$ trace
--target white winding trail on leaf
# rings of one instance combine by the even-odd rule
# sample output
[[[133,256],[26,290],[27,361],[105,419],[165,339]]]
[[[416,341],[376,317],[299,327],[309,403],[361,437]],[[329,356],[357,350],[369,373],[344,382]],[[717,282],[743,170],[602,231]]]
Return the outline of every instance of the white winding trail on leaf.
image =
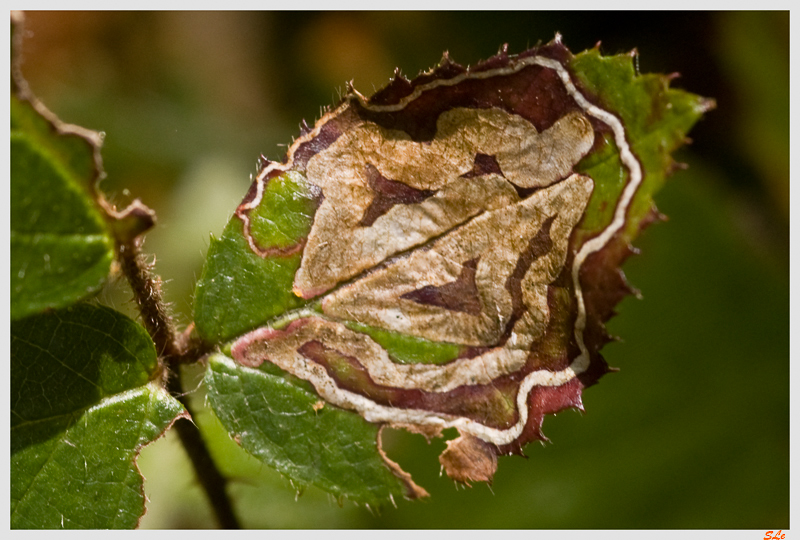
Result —
[[[310,382],[324,399],[337,406],[356,411],[368,421],[378,423],[424,425],[443,429],[455,427],[463,433],[468,433],[485,441],[499,446],[511,443],[520,436],[528,420],[527,400],[533,388],[539,386],[556,387],[566,384],[589,368],[590,354],[584,340],[586,321],[586,309],[579,277],[581,267],[590,255],[599,251],[623,228],[628,208],[643,178],[641,166],[631,150],[621,121],[614,115],[590,103],[575,87],[567,70],[560,62],[546,57],[535,56],[516,60],[512,66],[474,73],[466,72],[450,79],[438,80],[416,87],[412,93],[396,104],[378,106],[369,104],[366,98],[351,88],[352,93],[361,103],[362,107],[379,112],[388,112],[401,110],[427,90],[441,86],[453,86],[467,79],[482,79],[512,74],[532,65],[537,65],[554,70],[559,76],[567,92],[585,112],[611,127],[622,163],[628,169],[629,179],[618,202],[611,222],[601,233],[584,243],[574,258],[571,271],[578,311],[573,332],[581,352],[566,369],[559,371],[542,370],[531,372],[522,381],[515,401],[520,415],[517,423],[506,429],[491,428],[465,417],[456,418],[428,411],[415,409],[403,409],[381,405],[359,394],[340,389],[322,366],[310,361],[295,362],[291,371],[294,375]],[[286,163],[270,163],[256,178],[256,194],[252,200],[242,205],[241,209],[252,210],[260,204],[269,175],[274,171],[288,171],[293,167],[294,151],[301,145],[317,136],[323,126],[350,106],[352,97],[335,110],[326,114],[316,125],[314,129],[294,141]],[[246,212],[237,213],[245,225],[245,231],[249,230],[249,219]],[[248,242],[254,251],[259,252],[253,240],[248,234]]]

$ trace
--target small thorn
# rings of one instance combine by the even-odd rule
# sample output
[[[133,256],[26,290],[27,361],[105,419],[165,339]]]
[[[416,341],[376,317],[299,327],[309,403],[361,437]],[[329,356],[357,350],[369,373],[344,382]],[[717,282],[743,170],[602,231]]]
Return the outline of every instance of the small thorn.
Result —
[[[357,98],[362,102],[366,102],[369,100],[355,89],[354,84],[352,80],[351,80],[346,83],[347,89],[347,96],[349,97],[353,96]]]
[[[311,129],[304,118],[299,125],[300,129],[300,135],[303,136],[307,135],[311,130]]]
[[[716,101],[712,98],[706,98],[701,101],[698,107],[700,113],[711,111],[717,107]]]

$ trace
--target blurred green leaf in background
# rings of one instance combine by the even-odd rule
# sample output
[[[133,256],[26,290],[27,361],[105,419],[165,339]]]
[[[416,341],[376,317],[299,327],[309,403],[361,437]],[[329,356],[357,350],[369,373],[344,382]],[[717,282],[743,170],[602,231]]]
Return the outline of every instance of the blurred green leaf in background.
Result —
[[[608,328],[623,339],[602,350],[609,363],[622,369],[584,393],[585,414],[566,413],[545,419],[544,430],[553,443],[527,449],[528,459],[505,457],[492,486],[459,489],[439,472],[435,457],[445,444],[400,432],[389,432],[385,449],[433,495],[424,503],[400,502],[376,515],[348,502],[341,507],[322,491],[309,487],[298,499],[288,481],[239,450],[209,412],[196,419],[225,473],[237,479],[230,488],[245,527],[742,528],[772,530],[789,527],[789,13],[557,13],[466,12],[338,13],[79,13],[30,12],[22,68],[34,92],[62,119],[105,132],[104,161],[108,177],[104,185],[120,206],[135,195],[157,211],[160,225],[147,235],[146,251],[157,254],[157,271],[166,279],[165,296],[188,324],[194,286],[212,233],[218,236],[247,189],[259,155],[279,160],[303,118],[311,125],[324,105],[333,104],[348,79],[365,95],[387,83],[396,66],[409,77],[435,64],[446,49],[458,63],[470,64],[494,54],[504,42],[513,54],[559,33],[575,54],[600,42],[603,55],[638,49],[641,73],[681,73],[671,86],[716,99],[718,105],[691,131],[694,142],[675,156],[690,167],[674,174],[655,199],[670,221],[651,226],[636,244],[643,251],[623,268],[644,299],[626,298]],[[211,527],[215,523],[176,440],[170,435],[147,448],[140,461],[150,502],[142,527]],[[109,290],[100,297],[118,309],[131,310],[125,292]],[[202,404],[201,385],[192,397]],[[187,372],[200,385],[202,373]]]

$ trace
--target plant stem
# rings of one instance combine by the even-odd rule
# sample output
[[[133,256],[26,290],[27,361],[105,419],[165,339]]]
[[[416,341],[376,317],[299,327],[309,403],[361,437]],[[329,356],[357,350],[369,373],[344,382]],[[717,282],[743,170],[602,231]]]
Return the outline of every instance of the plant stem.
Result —
[[[145,327],[155,344],[160,360],[170,366],[182,355],[177,333],[162,296],[160,278],[152,273],[150,268],[141,253],[141,237],[136,237],[132,241],[117,244],[118,259],[122,266],[122,270],[130,285]]]
[[[128,241],[117,241],[117,258],[131,287],[146,329],[155,343],[164,371],[164,375],[169,393],[184,405],[191,417],[196,416],[181,387],[179,366],[183,363],[197,362],[208,351],[202,343],[185,339],[178,334],[162,296],[160,278],[152,272],[141,253],[141,237],[137,236]],[[226,491],[228,481],[218,469],[195,423],[179,421],[174,426],[221,526],[226,529],[239,529],[240,525]]]
[[[228,479],[222,475],[212,458],[198,428],[194,423],[178,421],[173,425],[191,461],[200,482],[208,498],[215,513],[221,528],[226,529],[241,529],[226,490]],[[183,395],[179,377],[175,376],[168,381],[168,389],[173,396],[180,401],[192,417],[195,417],[195,413],[192,409],[189,399]]]

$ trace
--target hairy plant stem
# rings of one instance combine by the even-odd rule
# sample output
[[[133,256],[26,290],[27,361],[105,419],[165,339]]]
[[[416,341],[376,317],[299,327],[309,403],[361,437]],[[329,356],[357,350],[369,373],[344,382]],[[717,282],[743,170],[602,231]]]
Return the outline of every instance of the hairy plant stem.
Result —
[[[131,287],[145,327],[155,344],[164,373],[167,389],[186,409],[192,418],[196,416],[193,407],[183,391],[180,380],[180,364],[198,362],[209,349],[198,340],[191,340],[187,334],[180,335],[177,331],[162,296],[160,278],[151,271],[151,266],[146,263],[141,252],[141,235],[127,241],[118,241],[116,248],[118,260]],[[226,490],[228,481],[218,469],[195,423],[178,420],[174,427],[222,528],[229,529],[241,529]]]

